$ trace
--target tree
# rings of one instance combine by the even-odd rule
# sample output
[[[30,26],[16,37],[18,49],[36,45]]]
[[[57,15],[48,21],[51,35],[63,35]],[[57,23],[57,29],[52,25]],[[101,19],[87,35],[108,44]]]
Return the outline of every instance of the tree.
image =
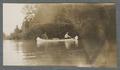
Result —
[[[81,38],[98,41],[102,41],[106,39],[112,40],[115,39],[115,10],[114,5],[110,5],[90,4],[76,4],[72,3],[74,4],[45,4],[29,5],[24,8],[26,16],[24,21],[23,22],[22,30],[23,36],[28,39],[34,39],[38,36],[40,37],[42,34],[46,32],[48,36],[48,38],[52,38],[55,37],[60,38],[64,38],[64,34],[68,31],[73,38],[75,35],[79,35]]]

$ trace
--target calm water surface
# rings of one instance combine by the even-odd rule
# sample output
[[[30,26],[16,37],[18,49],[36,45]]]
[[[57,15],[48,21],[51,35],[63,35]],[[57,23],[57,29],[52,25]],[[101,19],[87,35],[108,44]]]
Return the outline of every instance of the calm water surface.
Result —
[[[111,56],[111,55],[108,54],[109,51],[107,51],[111,49],[110,48],[105,46],[101,46],[95,43],[96,42],[87,43],[83,40],[84,41],[72,42],[41,42],[37,43],[34,41],[20,41],[8,40],[4,40],[3,43],[4,43],[3,54],[3,63],[4,65],[13,66],[45,66],[47,65],[52,66],[72,66],[83,67],[100,66],[104,65],[103,66],[107,64],[107,62],[108,58],[107,57],[109,56]],[[114,48],[110,51],[113,51],[112,53],[112,56],[113,59],[111,63],[112,64],[107,66],[114,66],[115,64],[115,57],[114,59],[115,54]],[[111,61],[110,59],[110,61],[108,61],[109,62]],[[105,56],[105,52],[106,54]]]

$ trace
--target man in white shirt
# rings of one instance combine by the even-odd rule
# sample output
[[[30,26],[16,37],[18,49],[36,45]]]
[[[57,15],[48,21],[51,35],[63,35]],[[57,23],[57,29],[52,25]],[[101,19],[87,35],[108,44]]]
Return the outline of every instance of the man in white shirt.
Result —
[[[68,39],[72,37],[68,35],[68,32],[67,32],[64,37],[66,39]]]

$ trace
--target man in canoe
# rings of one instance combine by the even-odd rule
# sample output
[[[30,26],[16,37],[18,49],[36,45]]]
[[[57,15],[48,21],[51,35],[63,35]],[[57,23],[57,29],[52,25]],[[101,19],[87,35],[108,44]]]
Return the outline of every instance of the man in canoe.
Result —
[[[42,39],[48,39],[47,33],[45,31],[45,33],[41,35]]]
[[[69,36],[68,32],[67,32],[64,37],[66,39],[70,39],[72,37],[70,36]]]

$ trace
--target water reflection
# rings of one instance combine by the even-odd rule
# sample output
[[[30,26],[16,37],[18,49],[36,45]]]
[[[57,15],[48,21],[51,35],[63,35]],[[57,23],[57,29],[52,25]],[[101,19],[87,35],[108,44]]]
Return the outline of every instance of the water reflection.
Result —
[[[74,47],[78,47],[78,40],[74,40],[76,41],[65,41],[65,47],[68,49],[73,46]]]
[[[103,50],[103,46],[98,46],[98,44],[92,43],[87,43],[87,40],[72,41],[60,42],[42,42],[42,41],[38,44],[34,41],[19,41],[5,40],[4,43],[4,52],[3,56],[4,62],[3,60],[4,65],[21,65],[25,66],[23,65],[29,66],[27,65],[31,66],[38,65],[36,66],[43,65],[48,65],[52,66],[50,65],[63,66],[73,66],[86,67],[91,66],[96,63],[96,60],[101,53],[101,51],[103,55],[103,53],[101,50]],[[105,58],[103,56],[101,57]],[[104,48],[106,47],[105,45]],[[14,60],[11,60],[12,59]]]
[[[40,50],[42,53],[40,56],[42,56],[40,57],[44,59],[42,61],[46,62],[46,60],[45,58],[46,56],[47,60],[49,59],[51,61],[47,61],[48,62],[51,62],[48,64],[61,65],[66,65],[64,66],[68,65],[67,66],[71,65],[75,66],[74,65],[76,66],[78,63],[79,60],[83,65],[86,63],[86,59],[84,55],[85,55],[83,52],[82,47],[80,50],[80,46],[78,49],[76,46],[76,45],[75,41],[71,41],[59,42],[55,42],[51,41],[53,42],[41,42],[37,45]],[[42,57],[43,54],[44,57]]]

